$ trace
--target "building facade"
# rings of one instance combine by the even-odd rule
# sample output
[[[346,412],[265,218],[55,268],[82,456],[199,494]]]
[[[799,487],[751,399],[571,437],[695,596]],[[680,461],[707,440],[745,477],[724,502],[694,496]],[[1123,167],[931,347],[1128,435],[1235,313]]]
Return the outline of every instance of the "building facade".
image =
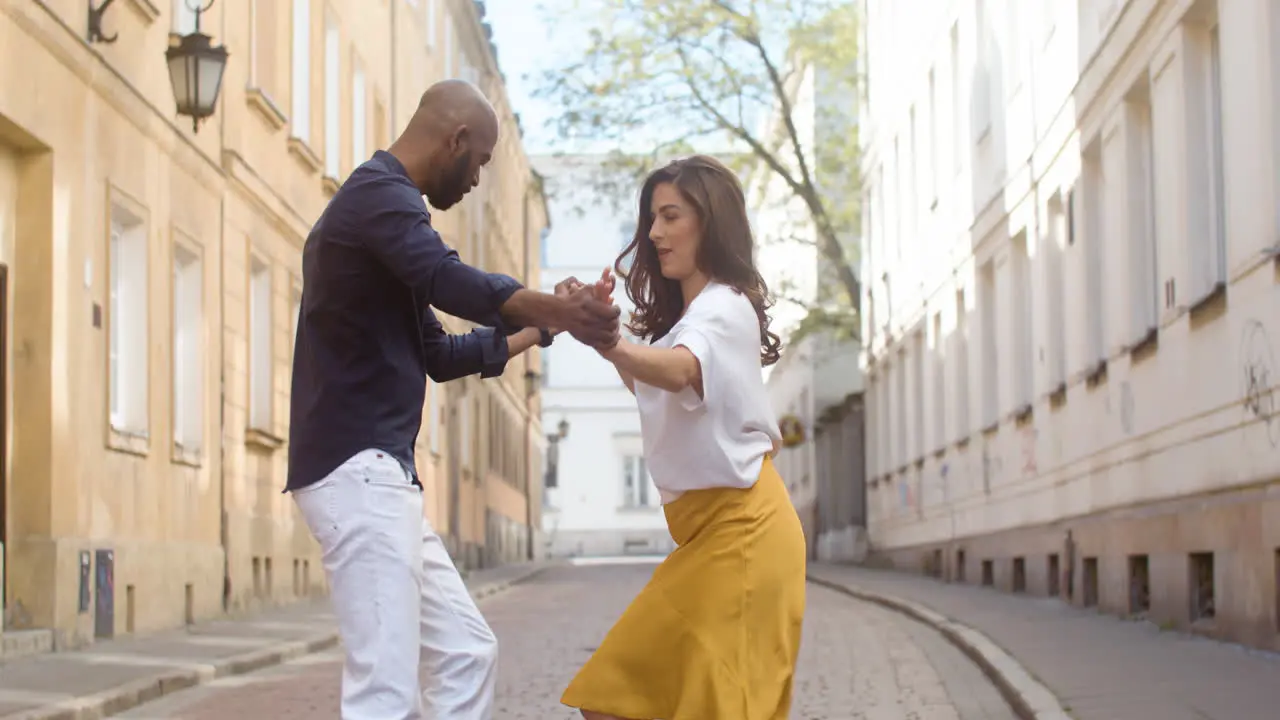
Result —
[[[350,170],[392,140],[432,80],[460,76],[481,85],[499,109],[503,138],[485,182],[464,206],[436,216],[438,226],[469,261],[537,283],[536,247],[546,216],[483,24],[481,4],[459,0],[319,0],[216,2],[199,19],[201,30],[230,51],[215,114],[193,131],[190,119],[176,116],[164,49],[197,26],[185,0],[127,0],[109,5],[100,24],[109,43],[86,35],[86,3],[63,0],[0,0],[0,440],[0,536],[5,633],[45,633],[56,647],[72,647],[120,634],[151,631],[324,592],[324,577],[315,545],[283,488],[293,339],[301,288],[300,251],[310,226]],[[418,459],[430,517],[466,564],[525,557],[540,498],[526,502],[541,435],[537,397],[524,378],[538,359],[515,359],[501,380],[432,387]]]
[[[864,337],[867,343],[870,531],[878,558],[959,581],[1049,596],[1265,647],[1280,648],[1280,493],[1274,387],[1280,214],[1280,5],[1266,0],[1082,0],[1076,4],[987,0],[940,2],[938,13],[923,16],[889,0],[866,0],[866,110],[863,114]]]
[[[658,494],[645,465],[636,402],[611,365],[590,348],[563,334],[543,355],[542,381],[543,427],[547,433],[546,507],[542,519],[546,553],[553,557],[665,554],[673,548]],[[556,283],[571,275],[586,283],[598,278],[604,267],[610,267],[635,234],[636,210],[634,196],[602,199],[593,184],[593,172],[604,164],[603,156],[536,156],[533,164],[545,180],[551,211],[551,229],[542,245],[542,289],[552,291]],[[613,298],[624,310],[624,323],[632,308],[620,281]]]

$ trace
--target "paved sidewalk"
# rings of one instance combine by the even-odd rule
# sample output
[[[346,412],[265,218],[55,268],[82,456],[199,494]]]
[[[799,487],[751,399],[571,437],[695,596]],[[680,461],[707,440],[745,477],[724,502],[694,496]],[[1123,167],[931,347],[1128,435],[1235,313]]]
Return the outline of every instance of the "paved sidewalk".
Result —
[[[1280,705],[1280,655],[1256,651],[1234,645],[1161,630],[1151,623],[1130,621],[1069,606],[1055,599],[1014,595],[973,586],[947,584],[921,576],[845,566],[810,565],[811,579],[872,595],[896,597],[925,606],[948,619],[978,631],[1011,655],[1056,696],[1070,716],[1083,720],[1249,720],[1278,717]]]
[[[98,643],[84,650],[19,658],[0,665],[0,720],[84,720],[106,717],[185,688],[203,684],[217,678],[247,673],[335,646],[338,640],[329,604],[324,600],[272,610],[248,618],[207,622],[184,629],[135,638],[124,638]],[[517,564],[469,574],[466,580],[474,598],[484,598],[528,578],[549,566],[540,564]]]

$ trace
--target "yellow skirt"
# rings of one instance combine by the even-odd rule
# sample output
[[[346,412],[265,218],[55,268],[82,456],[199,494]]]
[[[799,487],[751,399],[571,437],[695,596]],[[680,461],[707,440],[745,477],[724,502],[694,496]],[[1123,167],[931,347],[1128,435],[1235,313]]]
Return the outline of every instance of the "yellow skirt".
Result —
[[[658,568],[562,695],[563,705],[634,720],[787,720],[805,605],[805,543],[801,525],[786,489],[771,460],[766,457],[758,482],[749,490],[719,488],[687,492],[663,508],[676,548]]]

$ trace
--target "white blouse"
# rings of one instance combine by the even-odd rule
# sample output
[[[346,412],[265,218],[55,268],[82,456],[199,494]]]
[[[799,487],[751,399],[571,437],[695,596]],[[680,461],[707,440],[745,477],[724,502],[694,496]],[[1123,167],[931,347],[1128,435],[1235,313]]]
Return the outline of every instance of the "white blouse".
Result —
[[[757,481],[765,457],[781,439],[776,418],[763,381],[760,360],[760,334],[757,316],[748,298],[728,286],[711,282],[690,304],[685,313],[668,334],[652,344],[656,347],[686,347],[701,363],[703,399],[690,387],[676,394],[636,381],[634,385],[639,410],[646,463],[665,505],[689,490],[717,487],[749,488]]]

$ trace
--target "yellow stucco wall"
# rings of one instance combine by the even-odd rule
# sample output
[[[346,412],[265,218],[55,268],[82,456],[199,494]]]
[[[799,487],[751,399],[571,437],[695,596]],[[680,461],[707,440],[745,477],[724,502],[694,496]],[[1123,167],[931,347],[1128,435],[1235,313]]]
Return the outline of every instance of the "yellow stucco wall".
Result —
[[[352,67],[360,66],[366,77],[366,155],[390,142],[411,113],[422,90],[459,62],[444,62],[442,42],[425,37],[429,26],[440,36],[448,19],[458,31],[449,46],[471,56],[477,79],[497,105],[505,127],[482,202],[437,215],[438,225],[468,260],[520,277],[546,218],[473,3],[461,0],[313,0],[311,6],[311,131],[295,139],[290,121],[291,2],[277,2],[278,15],[265,22],[250,1],[215,3],[201,27],[231,52],[216,115],[192,133],[190,119],[177,117],[163,55],[173,23],[169,1],[122,0],[108,11],[104,30],[120,35],[117,44],[89,44],[84,37],[85,5],[80,0],[0,0],[0,262],[7,270],[5,451],[0,460],[4,481],[3,607],[10,627],[52,628],[61,648],[94,641],[96,592],[91,592],[87,611],[80,607],[80,553],[109,549],[114,555],[114,633],[146,632],[325,591],[318,551],[283,487],[295,294],[300,288],[300,252],[306,233],[341,178],[325,178],[325,24],[340,29],[340,176],[365,157],[352,157]],[[142,221],[146,255],[145,434],[112,431],[108,412],[109,236],[113,207]],[[177,245],[201,258],[203,440],[197,452],[174,450],[172,259]],[[271,410],[266,422],[250,424],[250,268],[255,259],[271,271]],[[424,420],[419,461],[430,519],[445,535],[449,528],[448,442],[438,455],[429,451],[432,425]],[[461,483],[462,541],[484,544],[485,482],[523,488],[523,477],[486,476]],[[523,409],[525,363],[515,359],[504,379],[468,384],[477,407],[488,407],[487,393],[503,393]],[[471,435],[474,457],[483,462],[483,419]],[[276,43],[255,38],[274,24]],[[454,388],[440,387],[442,413]],[[484,233],[469,231],[484,211]]]

